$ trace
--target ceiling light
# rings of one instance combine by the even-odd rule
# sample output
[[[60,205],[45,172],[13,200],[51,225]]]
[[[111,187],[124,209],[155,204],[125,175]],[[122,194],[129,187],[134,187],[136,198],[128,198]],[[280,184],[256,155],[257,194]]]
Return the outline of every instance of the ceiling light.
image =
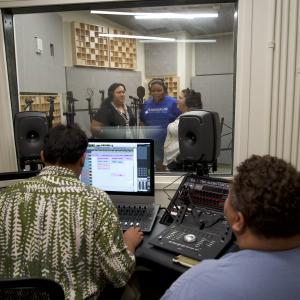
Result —
[[[174,13],[157,13],[129,12],[107,11],[91,10],[91,14],[113,15],[132,16],[134,16],[136,20],[137,19],[187,19],[191,20],[197,18],[217,18],[219,13],[215,12],[191,13],[184,14]]]
[[[150,40],[164,41],[168,41],[170,42],[175,41],[175,38],[166,38],[162,37],[144,36],[133,35],[115,34],[108,34],[102,33],[98,35],[101,36],[109,37],[120,38],[126,38],[133,39]]]
[[[175,39],[171,41],[163,40],[164,41],[159,41],[153,40],[154,41],[148,40],[143,40],[139,42],[146,43],[159,43],[157,42],[164,43],[197,43],[216,43],[216,39],[181,39],[177,40]]]
[[[134,16],[138,14],[139,13],[133,12],[125,12],[109,11],[103,11],[95,10],[91,10],[90,12],[91,14],[95,14],[112,15],[121,15]]]
[[[135,15],[134,17],[139,20],[144,19],[142,20],[149,19],[185,19],[192,20],[196,18],[216,18],[218,17],[218,13],[205,13],[191,14],[187,14],[169,13],[150,13],[146,15]]]

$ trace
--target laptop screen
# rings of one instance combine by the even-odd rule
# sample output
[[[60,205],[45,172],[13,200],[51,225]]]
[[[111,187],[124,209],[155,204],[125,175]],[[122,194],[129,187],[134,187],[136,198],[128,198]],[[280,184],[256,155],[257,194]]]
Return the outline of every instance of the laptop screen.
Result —
[[[153,147],[153,141],[144,139],[138,140],[132,140],[90,139],[87,148],[84,166],[81,173],[81,181],[105,191],[109,194],[122,195],[154,196],[154,170]]]

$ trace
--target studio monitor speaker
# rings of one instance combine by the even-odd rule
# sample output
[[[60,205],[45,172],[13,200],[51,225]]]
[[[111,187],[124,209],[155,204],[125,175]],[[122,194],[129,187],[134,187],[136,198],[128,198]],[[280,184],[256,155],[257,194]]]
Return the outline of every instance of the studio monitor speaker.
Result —
[[[47,119],[45,113],[39,112],[26,111],[24,112],[20,112],[15,115],[14,122],[15,141],[19,159],[32,159],[39,158],[41,149],[43,145],[44,137],[48,131],[48,126]]]
[[[184,113],[184,114],[180,116],[179,126],[178,130],[180,154],[183,160],[201,162],[209,163],[214,162],[219,155],[220,151],[220,121],[218,113],[201,110]]]

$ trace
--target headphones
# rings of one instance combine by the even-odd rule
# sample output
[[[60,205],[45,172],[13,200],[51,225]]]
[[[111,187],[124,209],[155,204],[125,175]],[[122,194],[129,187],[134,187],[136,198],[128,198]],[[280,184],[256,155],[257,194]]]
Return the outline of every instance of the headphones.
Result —
[[[157,84],[158,84],[163,87],[164,93],[166,93],[167,95],[168,89],[168,85],[165,81],[164,79],[160,78],[153,78],[153,79],[149,81],[148,85],[149,93],[151,93],[151,89],[152,85]]]
[[[125,85],[121,83],[114,83],[110,85],[108,89],[108,98],[113,99],[114,91],[120,86],[121,86],[125,89],[123,90],[126,91]]]

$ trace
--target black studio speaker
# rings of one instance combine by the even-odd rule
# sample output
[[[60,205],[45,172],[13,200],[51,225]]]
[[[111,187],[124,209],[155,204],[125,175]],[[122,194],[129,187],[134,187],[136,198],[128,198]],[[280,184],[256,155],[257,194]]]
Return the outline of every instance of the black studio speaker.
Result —
[[[20,112],[15,115],[14,122],[14,129],[16,146],[19,159],[36,159],[40,157],[40,152],[42,148],[44,140],[44,137],[48,131],[48,124],[47,119],[45,113],[39,112],[26,111],[24,112]]]
[[[220,140],[221,138],[219,113],[201,110],[184,113],[184,114],[180,116],[179,126],[178,130],[180,154],[183,160],[189,161],[210,163],[216,160],[220,153]]]

